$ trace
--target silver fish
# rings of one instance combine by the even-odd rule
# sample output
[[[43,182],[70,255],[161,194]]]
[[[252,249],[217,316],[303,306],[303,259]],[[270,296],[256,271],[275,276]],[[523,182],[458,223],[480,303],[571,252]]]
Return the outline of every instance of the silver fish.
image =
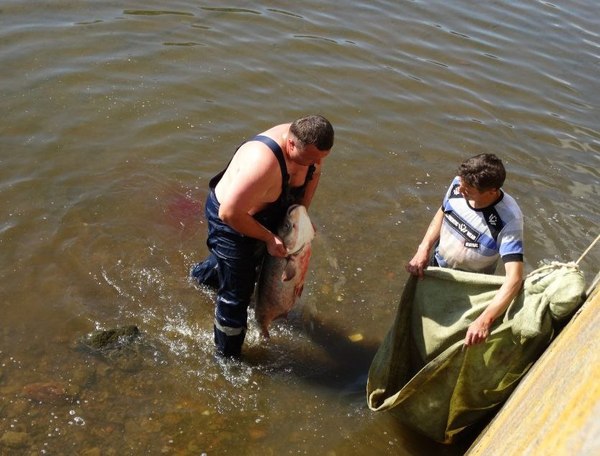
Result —
[[[303,287],[312,250],[311,242],[316,234],[305,207],[301,205],[291,205],[283,221],[278,229],[277,234],[284,242],[288,255],[284,258],[267,255],[264,261],[257,289],[255,309],[255,316],[264,337],[269,338],[268,328],[271,322],[277,318],[286,317],[303,291]]]

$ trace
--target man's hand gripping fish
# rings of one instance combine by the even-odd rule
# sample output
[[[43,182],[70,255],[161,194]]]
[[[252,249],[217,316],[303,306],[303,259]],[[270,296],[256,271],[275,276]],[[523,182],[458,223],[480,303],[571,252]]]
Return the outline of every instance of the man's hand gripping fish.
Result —
[[[265,258],[257,290],[257,296],[255,310],[256,319],[265,338],[269,337],[268,329],[271,322],[277,318],[286,317],[302,293],[305,278],[312,250],[311,242],[316,234],[305,207],[301,205],[290,206],[284,219],[278,230],[277,234],[284,242],[288,255],[284,258],[274,257],[269,255]]]

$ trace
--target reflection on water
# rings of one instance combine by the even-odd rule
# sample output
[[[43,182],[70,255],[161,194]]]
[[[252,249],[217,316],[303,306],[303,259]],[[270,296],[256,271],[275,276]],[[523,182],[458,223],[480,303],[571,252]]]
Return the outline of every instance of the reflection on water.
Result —
[[[576,260],[599,233],[600,140],[596,75],[600,43],[594,20],[600,12],[595,1],[486,3],[336,2],[271,3],[268,8],[241,1],[225,6],[203,6],[183,0],[165,6],[154,1],[139,7],[59,1],[39,4],[0,0],[3,123],[0,127],[0,312],[0,454],[365,454],[462,454],[477,430],[453,448],[434,444],[395,423],[390,416],[368,411],[363,391],[370,361],[391,322],[405,278],[402,265],[411,257],[461,160],[484,150],[501,155],[508,169],[507,191],[517,199],[526,217],[526,270],[546,260]],[[244,361],[224,363],[213,357],[212,324],[213,296],[187,281],[188,268],[206,255],[203,209],[208,179],[222,168],[241,141],[273,125],[314,111],[328,116],[336,128],[336,146],[328,160],[310,215],[318,230],[303,299],[288,321],[275,323],[271,342],[262,341],[251,317]],[[125,325],[139,326],[141,338],[109,354],[82,349],[80,341],[87,333]],[[580,263],[589,281],[596,274],[600,252],[596,248]]]

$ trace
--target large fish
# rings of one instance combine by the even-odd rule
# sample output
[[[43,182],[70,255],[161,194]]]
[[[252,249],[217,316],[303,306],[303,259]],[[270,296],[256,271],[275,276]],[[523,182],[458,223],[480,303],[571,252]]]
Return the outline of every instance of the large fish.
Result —
[[[278,318],[287,316],[302,292],[311,253],[311,242],[315,234],[314,228],[304,206],[299,205],[290,206],[284,219],[278,230],[277,234],[284,242],[288,255],[284,258],[267,255],[264,261],[257,289],[255,309],[255,316],[264,337],[269,338],[268,328],[271,322]]]

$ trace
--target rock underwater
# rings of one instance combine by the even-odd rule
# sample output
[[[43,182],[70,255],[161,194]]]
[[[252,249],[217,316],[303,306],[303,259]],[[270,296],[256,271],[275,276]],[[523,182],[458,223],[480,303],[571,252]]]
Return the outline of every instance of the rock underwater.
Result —
[[[129,345],[139,338],[141,334],[137,326],[133,325],[128,325],[126,326],[119,327],[112,329],[95,331],[81,338],[79,342],[80,346],[87,348],[92,351],[107,352],[107,351],[118,350]]]

